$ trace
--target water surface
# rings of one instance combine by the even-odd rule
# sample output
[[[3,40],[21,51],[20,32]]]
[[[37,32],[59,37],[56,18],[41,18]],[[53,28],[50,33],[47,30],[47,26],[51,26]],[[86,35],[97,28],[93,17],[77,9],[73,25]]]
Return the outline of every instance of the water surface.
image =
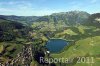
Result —
[[[60,52],[62,50],[63,50],[64,47],[68,45],[68,42],[64,40],[60,39],[50,39],[47,43],[46,48],[47,46],[47,49],[51,52],[55,52],[53,53]]]

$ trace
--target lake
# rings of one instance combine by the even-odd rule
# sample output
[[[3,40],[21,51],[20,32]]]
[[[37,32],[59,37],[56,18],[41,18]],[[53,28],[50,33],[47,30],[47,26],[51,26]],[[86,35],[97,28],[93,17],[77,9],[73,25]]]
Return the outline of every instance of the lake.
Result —
[[[66,40],[60,39],[51,39],[47,42],[46,47],[50,52],[56,53],[61,51],[61,49],[62,51],[64,47],[68,45],[68,42]]]

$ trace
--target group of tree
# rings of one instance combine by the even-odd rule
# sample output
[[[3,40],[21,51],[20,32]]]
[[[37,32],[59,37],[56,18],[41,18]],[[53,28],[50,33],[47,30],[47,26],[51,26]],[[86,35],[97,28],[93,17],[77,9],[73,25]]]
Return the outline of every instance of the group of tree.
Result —
[[[17,22],[4,19],[0,18],[0,41],[10,41],[16,39],[17,37],[21,37],[19,38],[23,37],[22,38],[27,36],[29,31],[31,30],[31,28],[22,24],[22,23]]]

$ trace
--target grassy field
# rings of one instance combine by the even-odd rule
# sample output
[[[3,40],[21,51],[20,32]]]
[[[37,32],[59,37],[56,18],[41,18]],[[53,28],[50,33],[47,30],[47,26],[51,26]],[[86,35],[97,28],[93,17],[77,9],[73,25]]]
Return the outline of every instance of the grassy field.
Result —
[[[99,52],[100,44],[100,36],[96,36],[94,37],[89,37],[85,39],[80,40],[76,42],[75,41],[75,45],[70,47],[68,50],[64,49],[64,51],[58,54],[52,54],[53,57],[58,58],[62,58],[60,57],[67,58],[71,58],[75,57],[73,58],[81,56],[80,57],[88,56],[86,55],[90,56],[88,57],[93,56],[94,58],[94,62],[96,62],[92,64],[92,65],[88,63],[78,63],[80,64],[76,63],[75,66],[83,66],[81,65],[86,66],[96,66],[100,65],[99,61],[100,63],[100,50]]]
[[[64,30],[63,32],[56,34],[56,36],[63,35],[70,35],[70,40],[71,39],[75,40],[75,41],[72,46],[68,47],[65,47],[62,52],[58,53],[54,53],[50,55],[54,58],[63,58],[61,57],[66,58],[71,58],[71,59],[79,57],[89,57],[89,58],[93,57],[93,59],[94,63],[77,63],[76,59],[75,61],[72,61],[74,62],[70,64],[69,62],[67,65],[68,66],[96,66],[100,65],[99,61],[100,63],[100,50],[99,52],[100,44],[100,34],[97,33],[100,31],[100,29],[93,27],[89,26],[91,27],[81,26],[77,26],[79,27],[73,27],[75,28],[71,27],[67,29],[69,30]],[[69,38],[66,38],[66,40],[69,39]],[[74,38],[72,37],[75,36]],[[61,65],[64,66],[66,65]]]
[[[99,52],[100,44],[100,33],[99,35],[100,29],[98,29],[94,27],[78,26],[76,27],[69,27],[65,30],[61,32],[59,32],[59,31],[53,34],[55,35],[50,38],[52,39],[56,39],[54,38],[61,39],[66,40],[66,41],[70,40],[72,41],[73,39],[74,43],[71,46],[67,47],[66,47],[61,51],[63,52],[55,53],[51,54],[51,57],[56,58],[68,58],[72,59],[74,58],[76,59],[72,62],[74,63],[68,63],[67,66],[96,66],[100,65],[100,50]],[[16,57],[17,53],[20,52],[23,45],[23,44],[18,43],[18,42],[17,43],[13,42],[15,43],[11,42],[7,43],[8,42],[1,42],[0,45],[0,53],[2,53],[2,51],[6,50],[5,54],[4,52],[1,58],[0,56],[0,58],[1,60],[6,61],[10,59],[6,58],[6,56],[12,56],[13,58]],[[44,41],[48,41],[48,39],[45,35],[41,33],[42,34],[35,33],[37,34],[32,34],[34,38],[38,38],[37,41],[35,42],[37,43],[33,42],[35,44],[38,43],[39,43],[40,45],[41,41],[42,40]],[[77,59],[76,58],[79,57],[89,57],[89,58],[93,57],[93,59],[94,63],[77,63]],[[17,41],[24,41],[22,38],[22,40],[18,38],[18,40]],[[10,52],[14,49],[16,50],[14,52]],[[66,66],[66,64],[64,65],[60,65],[62,66]],[[31,63],[34,64],[34,63],[35,62]],[[38,39],[41,39],[41,40],[39,40]],[[57,66],[59,66],[58,64]]]
[[[2,52],[4,48],[3,45],[0,45],[0,54]]]
[[[1,42],[0,45],[0,54],[2,54],[2,57],[1,55],[0,60],[2,60],[2,62],[7,62],[5,61],[11,60],[7,57],[11,57],[15,58],[17,54],[21,51],[22,45],[23,44],[18,44],[10,42],[9,43],[5,42]]]

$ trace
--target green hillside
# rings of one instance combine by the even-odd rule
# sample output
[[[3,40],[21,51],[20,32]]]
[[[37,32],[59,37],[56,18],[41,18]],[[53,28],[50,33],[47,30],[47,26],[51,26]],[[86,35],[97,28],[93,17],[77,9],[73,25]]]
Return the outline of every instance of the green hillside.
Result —
[[[100,26],[99,28],[100,22],[100,15],[99,13],[91,14],[88,13],[83,11],[71,11],[69,12],[56,13],[46,16],[28,16],[30,17],[22,16],[12,16],[0,15],[0,63],[4,64],[8,62],[11,64],[13,64],[16,66],[24,66],[22,65],[35,66],[33,65],[41,66],[45,65],[46,66],[84,66],[96,66],[100,65],[100,50],[99,52],[100,44]],[[63,50],[57,53],[52,53],[52,51],[49,55],[45,52],[48,51],[49,51],[46,46],[47,42],[51,39],[61,39],[67,41],[68,41],[68,46],[64,46]],[[40,63],[39,59],[41,58],[39,57],[48,58],[53,58],[51,59],[58,58],[68,58],[73,59],[73,62],[71,63],[44,63]],[[79,58],[81,58],[81,61],[78,63]]]

